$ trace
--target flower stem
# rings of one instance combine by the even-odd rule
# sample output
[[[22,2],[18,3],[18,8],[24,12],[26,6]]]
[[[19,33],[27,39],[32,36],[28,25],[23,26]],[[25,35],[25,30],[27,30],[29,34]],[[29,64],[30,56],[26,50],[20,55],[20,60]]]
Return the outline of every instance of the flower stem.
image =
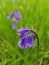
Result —
[[[37,63],[35,64],[39,65],[38,61],[39,49],[39,38],[37,34],[36,35],[36,31],[35,33],[32,29],[31,32],[34,33],[37,39]]]

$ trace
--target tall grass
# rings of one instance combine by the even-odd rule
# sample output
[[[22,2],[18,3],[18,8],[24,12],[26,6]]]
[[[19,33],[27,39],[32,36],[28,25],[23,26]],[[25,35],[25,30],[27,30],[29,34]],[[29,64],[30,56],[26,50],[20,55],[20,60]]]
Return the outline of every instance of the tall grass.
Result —
[[[44,63],[43,58],[45,59],[47,56],[49,60],[49,0],[0,0],[0,65],[36,65],[36,60],[37,62],[36,57],[37,44],[35,42],[35,46],[30,49],[29,48],[27,49],[19,49],[17,43],[18,45],[19,37],[17,34],[17,31],[16,30],[20,29],[18,28],[26,27],[30,28],[36,32],[38,34],[40,42],[39,57],[38,62],[39,60],[39,65],[41,65],[43,62],[43,65],[49,65],[47,64],[48,60],[44,60],[46,61]],[[22,20],[21,18],[20,23],[17,23],[17,29],[15,30],[11,28],[12,22],[13,21],[9,21],[7,18],[7,17],[10,13],[15,11],[17,9],[19,11],[22,16]]]

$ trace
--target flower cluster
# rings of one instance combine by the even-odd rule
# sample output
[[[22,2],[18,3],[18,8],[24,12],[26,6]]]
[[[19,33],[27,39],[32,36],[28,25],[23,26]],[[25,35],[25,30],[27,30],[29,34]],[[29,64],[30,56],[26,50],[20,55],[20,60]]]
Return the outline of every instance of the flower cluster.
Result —
[[[34,38],[37,37],[38,39],[38,37],[35,32],[28,28],[22,28],[18,30],[17,29],[18,34],[20,37],[20,39],[18,43],[18,47],[22,49],[29,48],[31,48],[34,44]],[[21,17],[20,13],[16,10],[15,12],[11,13],[8,17],[9,20],[11,20],[14,15],[15,17],[17,19],[15,20],[14,20],[12,27],[13,28],[15,29],[16,27],[16,21],[17,20],[18,21],[19,21]],[[33,34],[29,34],[29,32],[33,32]]]
[[[29,34],[27,33],[32,31],[31,30],[27,28],[22,28],[18,30],[18,34],[20,37],[20,41],[18,42],[18,46],[21,48],[31,48],[34,44],[34,39],[35,35],[33,34]]]
[[[13,28],[15,29],[16,27],[16,22],[20,20],[22,16],[20,14],[16,9],[16,11],[12,13],[8,16],[7,17],[10,21],[14,15],[16,19],[14,21],[12,27]]]

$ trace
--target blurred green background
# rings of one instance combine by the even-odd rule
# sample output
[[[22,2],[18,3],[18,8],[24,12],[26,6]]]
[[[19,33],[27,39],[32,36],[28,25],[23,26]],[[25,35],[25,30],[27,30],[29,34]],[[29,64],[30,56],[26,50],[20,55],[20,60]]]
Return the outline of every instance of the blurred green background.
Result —
[[[36,45],[37,45],[35,42],[35,46],[30,49],[19,49],[17,43],[18,45],[19,37],[17,34],[16,30],[20,29],[18,28],[26,27],[30,28],[36,32],[38,34],[40,42],[40,48],[38,62],[39,60],[39,65],[49,65],[49,0],[0,0],[0,65],[36,65],[36,60],[37,62],[36,57],[36,52],[37,48]],[[18,29],[14,30],[11,28],[12,22],[13,21],[9,21],[7,18],[8,15],[12,12],[16,11],[16,9],[19,11],[22,16],[22,20],[21,18],[20,23],[17,23],[17,28]]]

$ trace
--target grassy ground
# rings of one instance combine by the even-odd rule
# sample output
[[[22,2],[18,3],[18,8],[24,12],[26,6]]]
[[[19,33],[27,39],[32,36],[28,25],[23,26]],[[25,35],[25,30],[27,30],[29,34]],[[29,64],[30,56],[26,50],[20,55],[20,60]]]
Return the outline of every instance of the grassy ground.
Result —
[[[36,62],[37,61],[36,56],[37,45],[35,42],[35,46],[30,49],[27,49],[23,50],[19,49],[17,45],[19,40],[19,36],[17,34],[16,30],[20,29],[18,28],[27,27],[33,29],[38,35],[40,40],[40,44],[39,55],[38,62],[39,60],[39,65],[49,65],[49,0],[0,0],[0,65],[37,65]],[[8,15],[12,12],[16,10],[16,9],[21,13],[22,17],[22,20],[21,18],[20,23],[17,23],[17,29],[15,30],[11,29],[12,21],[9,21],[7,18]]]

